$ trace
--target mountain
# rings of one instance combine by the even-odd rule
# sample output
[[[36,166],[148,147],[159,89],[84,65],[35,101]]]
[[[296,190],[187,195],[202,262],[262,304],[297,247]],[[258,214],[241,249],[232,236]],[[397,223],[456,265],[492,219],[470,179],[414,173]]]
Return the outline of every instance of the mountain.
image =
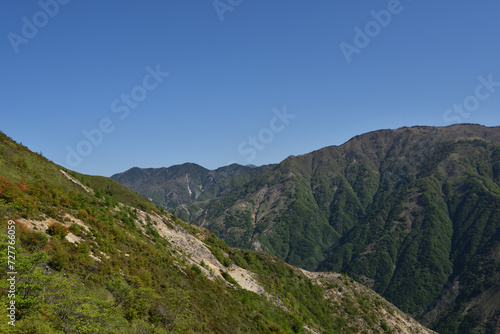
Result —
[[[355,137],[340,146],[332,146],[304,155],[290,157],[245,183],[226,190],[223,194],[209,199],[199,199],[182,208],[190,222],[208,228],[231,245],[275,254],[290,264],[309,270],[334,271],[346,273],[376,291],[402,309],[408,312],[441,333],[500,333],[500,128],[468,124],[460,124],[447,127],[417,127],[375,131]]]
[[[345,275],[310,272],[288,265],[273,255],[232,248],[206,229],[185,223],[155,204],[109,178],[79,174],[56,165],[40,155],[32,152],[0,132],[0,224],[5,237],[0,241],[3,250],[0,256],[3,267],[10,269],[0,271],[0,304],[5,313],[0,325],[2,333],[250,333],[433,333],[372,291]]]
[[[245,166],[234,164],[213,170],[209,170],[203,167],[193,163],[185,163],[187,164],[178,165],[167,168],[149,168],[143,169],[136,167],[132,168],[125,172],[113,175],[111,178],[117,181],[123,185],[148,198],[155,203],[171,211],[175,210],[180,211],[180,217],[183,217],[181,208],[198,200],[204,200],[222,196],[226,191],[242,184],[272,168],[272,166],[265,166],[261,167],[251,166]]]

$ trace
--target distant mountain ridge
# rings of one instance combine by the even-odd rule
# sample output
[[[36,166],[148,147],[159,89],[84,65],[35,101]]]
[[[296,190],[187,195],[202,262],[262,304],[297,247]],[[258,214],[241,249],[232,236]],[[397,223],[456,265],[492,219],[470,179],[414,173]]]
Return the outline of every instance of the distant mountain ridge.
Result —
[[[198,200],[205,200],[220,196],[233,187],[243,183],[259,174],[269,170],[271,166],[258,167],[254,166],[244,166],[236,164],[232,164],[228,166],[221,167],[215,170],[210,170],[194,163],[184,163],[186,164],[172,166],[167,168],[142,168],[134,167],[125,172],[116,174],[110,177],[113,179],[148,198],[155,203],[164,207],[169,210],[173,211]]]
[[[290,157],[242,183],[238,182],[211,198],[201,198],[176,208],[177,214],[193,223],[208,228],[232,245],[275,254],[293,265],[312,270],[331,270],[345,272],[374,289],[402,309],[411,313],[440,332],[457,333],[500,331],[500,194],[500,127],[488,127],[471,124],[459,124],[446,127],[429,127],[425,126],[375,131],[357,136],[340,146],[331,146],[303,155]],[[232,176],[224,181],[231,184]]]

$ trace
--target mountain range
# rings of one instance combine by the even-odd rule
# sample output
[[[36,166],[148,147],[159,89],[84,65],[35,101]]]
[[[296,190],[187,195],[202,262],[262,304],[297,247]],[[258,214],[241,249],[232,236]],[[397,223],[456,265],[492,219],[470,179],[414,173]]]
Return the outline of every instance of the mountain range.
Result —
[[[332,146],[299,156],[292,156],[277,164],[255,168],[233,165],[210,171],[193,163],[159,169],[132,169],[111,178],[174,212],[179,217],[193,224],[207,228],[232,246],[273,254],[294,266],[313,271],[332,271],[344,273],[379,293],[400,308],[440,333],[499,333],[500,327],[500,127],[487,127],[471,124],[460,124],[447,127],[406,127],[394,130],[380,130],[357,136],[340,146]]]
[[[0,327],[0,333],[116,333],[221,333],[433,333],[374,292],[344,274],[310,272],[287,264],[274,255],[231,247],[205,228],[189,224],[110,178],[80,174],[53,163],[41,155],[32,152],[0,131],[0,223],[2,232],[0,260],[5,269],[0,272],[0,305],[4,312]]]
[[[167,168],[133,168],[123,173],[116,174],[112,176],[113,179],[142,195],[159,205],[171,211],[176,211],[196,201],[201,201],[224,195],[228,191],[245,183],[264,172],[272,169],[273,165],[258,167],[245,166],[234,164],[213,170],[209,170],[199,165],[192,163],[186,163],[186,164],[174,166]]]

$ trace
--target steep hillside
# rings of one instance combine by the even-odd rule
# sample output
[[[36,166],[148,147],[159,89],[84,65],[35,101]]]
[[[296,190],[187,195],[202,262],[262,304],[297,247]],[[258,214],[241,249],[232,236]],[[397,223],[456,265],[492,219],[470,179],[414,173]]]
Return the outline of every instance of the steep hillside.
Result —
[[[8,273],[4,269],[0,274],[0,304],[11,318],[0,322],[0,332],[35,333],[323,333],[432,333],[378,295],[344,275],[302,272],[271,255],[232,248],[203,228],[187,224],[111,179],[81,175],[67,170],[32,152],[0,133],[0,224],[3,230],[1,261],[4,267],[11,266]],[[6,305],[14,305],[11,312]]]
[[[276,254],[290,264],[310,270],[332,270],[346,273],[374,289],[395,304],[443,333],[487,332],[500,331],[499,317],[500,313],[499,275],[500,267],[500,128],[463,124],[443,128],[419,127],[377,131],[358,136],[341,146],[328,147],[305,155],[289,158],[265,173],[215,199],[195,202],[188,206],[190,221],[213,231],[232,245]]]

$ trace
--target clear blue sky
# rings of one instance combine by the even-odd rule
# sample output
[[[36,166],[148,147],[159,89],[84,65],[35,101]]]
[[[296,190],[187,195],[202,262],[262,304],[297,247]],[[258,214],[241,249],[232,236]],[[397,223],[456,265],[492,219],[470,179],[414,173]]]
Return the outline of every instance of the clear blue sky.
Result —
[[[33,1],[3,0],[0,4],[0,87],[1,95],[0,130],[57,163],[83,173],[108,176],[134,167],[161,167],[192,161],[212,169],[234,162],[259,165],[278,162],[290,155],[299,155],[330,145],[339,145],[356,135],[374,130],[417,125],[446,126],[457,122],[478,123],[489,126],[500,125],[500,4],[499,0],[469,1],[392,0],[388,1],[277,1],[223,0],[217,1],[158,0],[146,1],[49,0]],[[465,104],[467,109],[454,109],[454,104]],[[89,132],[93,143],[83,134]]]

